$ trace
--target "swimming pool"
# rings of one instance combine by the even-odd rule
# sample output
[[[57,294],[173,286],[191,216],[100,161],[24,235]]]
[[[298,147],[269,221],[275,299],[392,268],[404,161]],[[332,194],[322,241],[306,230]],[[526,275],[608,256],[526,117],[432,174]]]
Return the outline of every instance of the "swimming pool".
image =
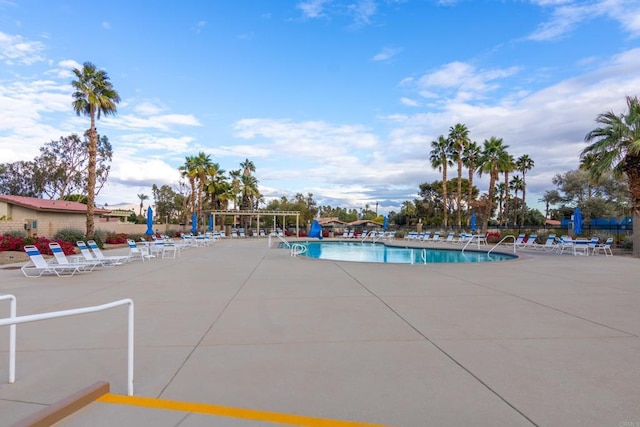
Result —
[[[379,243],[345,242],[298,242],[306,247],[306,251],[300,255],[312,258],[341,261],[381,263],[425,264],[434,263],[474,263],[504,261],[516,258],[518,256],[500,253],[490,253],[467,250],[463,253],[460,249],[417,248],[389,246]]]

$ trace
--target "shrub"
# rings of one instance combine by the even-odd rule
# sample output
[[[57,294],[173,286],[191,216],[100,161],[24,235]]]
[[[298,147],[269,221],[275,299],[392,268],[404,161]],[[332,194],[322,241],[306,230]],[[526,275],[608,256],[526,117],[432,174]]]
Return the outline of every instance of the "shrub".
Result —
[[[81,230],[72,228],[60,229],[53,237],[57,241],[63,241],[70,242],[85,241],[85,232]]]
[[[14,229],[16,230],[11,230],[6,233],[6,235],[9,235],[14,237],[25,238],[27,237],[27,232],[24,230],[18,229]]]
[[[49,247],[49,244],[51,240],[45,237],[38,236],[28,237],[15,237],[9,234],[6,234],[0,237],[0,251],[23,251],[25,245],[35,245],[42,254],[51,255],[52,253]],[[75,254],[75,246],[73,242],[55,239],[55,241],[59,243],[63,251],[67,255]]]
[[[487,243],[491,244],[493,243],[494,244],[499,242],[501,238],[501,236],[499,232],[488,232],[486,235]]]
[[[126,244],[127,242],[127,234],[123,233],[116,233],[118,234],[113,233],[113,234],[108,235],[105,240],[105,243],[110,244]]]

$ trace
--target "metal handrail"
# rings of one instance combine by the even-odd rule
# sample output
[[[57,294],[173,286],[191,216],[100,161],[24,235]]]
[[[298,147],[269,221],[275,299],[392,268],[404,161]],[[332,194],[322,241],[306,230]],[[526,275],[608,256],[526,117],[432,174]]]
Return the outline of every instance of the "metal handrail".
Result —
[[[123,305],[129,305],[128,316],[128,340],[127,375],[128,395],[133,396],[134,352],[134,329],[133,325],[134,317],[134,307],[132,299],[124,299],[100,305],[67,310],[21,316],[13,316],[9,318],[0,319],[0,326],[12,325],[50,319],[90,313],[101,311]],[[10,367],[10,378],[15,378],[15,367]]]
[[[271,233],[270,232],[268,239],[268,247],[271,247],[271,237],[274,236],[278,238],[279,240],[285,244],[287,248],[291,248],[291,246],[290,242],[289,242],[281,236],[277,234]]]
[[[9,352],[9,383],[11,384],[15,382],[15,369],[16,347],[16,325],[12,324],[10,327]],[[0,295],[0,300],[10,300],[10,317],[15,319],[17,312],[17,301],[14,295],[7,294],[5,295]]]
[[[295,257],[306,252],[308,248],[304,245],[299,243],[294,243],[291,245],[290,256]]]
[[[425,265],[426,263],[427,265],[427,252],[426,248],[423,248],[421,252],[421,257]]]
[[[514,240],[513,247],[513,252],[516,253],[516,247],[517,249],[516,241],[516,237],[513,235],[506,235],[494,246],[486,253],[489,254],[504,241],[509,238],[511,238]]]
[[[464,246],[461,252],[464,253],[465,250],[474,239],[474,238],[476,239],[477,247],[479,250],[480,248],[480,238],[485,236],[476,235],[472,235]]]

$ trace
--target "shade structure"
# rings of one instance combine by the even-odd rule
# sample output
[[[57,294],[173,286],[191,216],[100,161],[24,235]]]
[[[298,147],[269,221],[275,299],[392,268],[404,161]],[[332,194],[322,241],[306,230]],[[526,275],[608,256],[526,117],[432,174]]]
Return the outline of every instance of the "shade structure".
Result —
[[[470,218],[470,224],[471,232],[475,232],[476,230],[476,215],[477,214],[473,213]]]
[[[213,216],[211,213],[208,218],[208,229],[209,231],[213,231]]]
[[[198,228],[197,227],[197,213],[194,212],[192,215],[192,224],[191,231],[192,233],[196,233]]]
[[[385,232],[388,228],[388,216],[384,216],[383,221],[383,230],[385,230]]]
[[[146,235],[150,236],[154,234],[153,225],[153,212],[151,207],[149,206],[147,210],[147,229],[145,233]]]
[[[573,229],[574,233],[575,234],[577,235],[582,233],[582,217],[581,213],[580,208],[575,208],[573,217],[574,231]]]

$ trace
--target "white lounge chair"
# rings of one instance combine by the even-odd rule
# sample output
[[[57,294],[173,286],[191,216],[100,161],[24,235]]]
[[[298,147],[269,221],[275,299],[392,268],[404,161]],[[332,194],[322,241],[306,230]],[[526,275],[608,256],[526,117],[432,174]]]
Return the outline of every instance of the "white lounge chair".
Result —
[[[515,246],[521,246],[523,243],[524,239],[526,235],[525,233],[521,233],[523,234],[519,234],[515,240]],[[507,243],[508,245],[508,242]]]
[[[549,234],[544,244],[534,244],[533,248],[537,249],[546,250],[555,250],[557,246],[555,242],[556,236],[555,234]]]
[[[76,266],[82,271],[93,271],[96,267],[101,265],[101,263],[97,261],[84,261],[77,259],[70,261],[66,256],[62,248],[59,243],[55,242],[49,242],[49,246],[51,250],[58,265],[71,265]]]
[[[442,240],[442,239],[439,232],[434,232],[434,234],[432,238],[431,239],[432,242],[441,242]]]
[[[119,265],[130,261],[130,256],[126,255],[120,256],[107,256],[103,254],[97,243],[93,240],[88,240],[86,244],[90,249],[93,253],[94,257],[98,260],[109,265]],[[81,242],[78,242],[78,246],[80,246]]]
[[[601,250],[605,256],[613,256],[612,252],[611,247],[613,243],[613,238],[609,237],[604,243],[596,245],[594,254],[598,254]]]
[[[446,239],[445,238],[444,242],[449,243],[453,243],[454,241],[454,237],[455,233],[453,232],[449,232]]]
[[[128,244],[130,249],[130,254],[129,252],[130,259],[140,258],[142,261],[149,260],[156,257],[150,253],[147,247],[138,247],[135,241],[131,239],[127,239]]]
[[[536,234],[532,234],[527,238],[526,242],[524,242],[520,245],[518,245],[519,248],[524,249],[531,248],[535,248],[537,236]]]
[[[49,264],[40,252],[36,246],[30,245],[25,245],[24,249],[29,257],[30,261],[21,267],[21,270],[25,277],[39,277],[45,274],[55,274],[60,277],[67,276],[72,276],[80,271],[80,266],[70,265]]]

